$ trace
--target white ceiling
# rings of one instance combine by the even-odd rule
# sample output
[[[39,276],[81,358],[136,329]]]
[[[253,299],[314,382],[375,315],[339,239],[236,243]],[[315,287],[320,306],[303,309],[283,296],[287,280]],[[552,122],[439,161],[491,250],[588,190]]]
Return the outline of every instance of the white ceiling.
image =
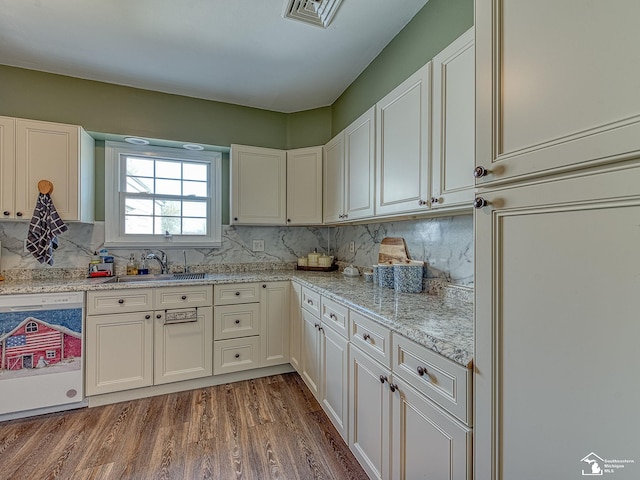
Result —
[[[299,111],[332,104],[345,89],[427,2],[427,0],[344,0],[327,29],[283,18],[284,0],[0,0],[0,64],[4,64],[100,81],[285,112]]]

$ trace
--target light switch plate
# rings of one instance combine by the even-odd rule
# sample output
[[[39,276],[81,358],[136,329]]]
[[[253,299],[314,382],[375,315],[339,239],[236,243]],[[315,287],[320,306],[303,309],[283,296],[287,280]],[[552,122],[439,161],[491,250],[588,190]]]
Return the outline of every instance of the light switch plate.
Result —
[[[257,240],[253,240],[252,250],[255,252],[263,252],[265,248],[264,245],[264,241],[263,239],[259,239]]]

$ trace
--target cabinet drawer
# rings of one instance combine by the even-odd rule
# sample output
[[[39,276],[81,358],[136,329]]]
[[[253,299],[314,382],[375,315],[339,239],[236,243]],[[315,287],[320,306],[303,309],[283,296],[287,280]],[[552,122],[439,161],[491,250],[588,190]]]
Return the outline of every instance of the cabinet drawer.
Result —
[[[302,307],[312,313],[317,317],[320,318],[320,294],[313,291],[305,287],[302,287]]]
[[[245,304],[217,306],[214,310],[214,339],[219,340],[259,335],[260,331],[260,303],[249,303]]]
[[[214,288],[214,305],[222,305],[259,302],[260,298],[259,283],[239,283],[241,284],[217,285]]]
[[[200,285],[196,286],[185,286],[162,288],[155,289],[155,309],[168,309],[194,307],[201,307],[212,306],[212,286],[208,285]]]
[[[321,301],[321,318],[323,325],[327,326],[339,333],[344,337],[348,339],[348,308],[322,296]]]
[[[87,315],[99,314],[120,313],[126,313],[150,309],[153,308],[153,289],[128,289],[126,290],[119,290],[99,292],[88,292],[87,297]]]
[[[444,409],[471,427],[472,422],[471,410],[472,404],[468,397],[471,392],[471,371],[404,337],[394,333],[393,338],[393,374],[399,376]]]
[[[350,328],[350,334],[349,338],[352,343],[387,367],[391,368],[391,333],[389,329],[355,311],[349,310]]]
[[[257,368],[260,366],[260,338],[257,336],[216,341],[214,343],[214,375],[234,372]]]

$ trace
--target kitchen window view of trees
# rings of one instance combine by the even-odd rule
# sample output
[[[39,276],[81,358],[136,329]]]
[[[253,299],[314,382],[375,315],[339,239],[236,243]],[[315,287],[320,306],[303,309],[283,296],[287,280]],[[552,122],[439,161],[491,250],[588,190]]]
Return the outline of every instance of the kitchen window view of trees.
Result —
[[[105,244],[113,246],[125,246],[149,248],[172,245],[181,246],[221,246],[221,153],[209,151],[188,151],[181,148],[129,144],[107,141],[105,145]]]

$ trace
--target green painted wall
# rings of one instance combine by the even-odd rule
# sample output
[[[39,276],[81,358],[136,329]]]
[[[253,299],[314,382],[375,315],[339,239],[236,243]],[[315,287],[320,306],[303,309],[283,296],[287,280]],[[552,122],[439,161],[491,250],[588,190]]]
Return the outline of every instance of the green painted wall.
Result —
[[[331,107],[320,108],[293,113],[289,114],[287,118],[287,148],[290,149],[312,146],[323,145],[331,139]]]
[[[338,133],[395,87],[430,60],[445,47],[474,24],[474,0],[430,0],[411,21],[388,45],[332,105],[332,136]]]

